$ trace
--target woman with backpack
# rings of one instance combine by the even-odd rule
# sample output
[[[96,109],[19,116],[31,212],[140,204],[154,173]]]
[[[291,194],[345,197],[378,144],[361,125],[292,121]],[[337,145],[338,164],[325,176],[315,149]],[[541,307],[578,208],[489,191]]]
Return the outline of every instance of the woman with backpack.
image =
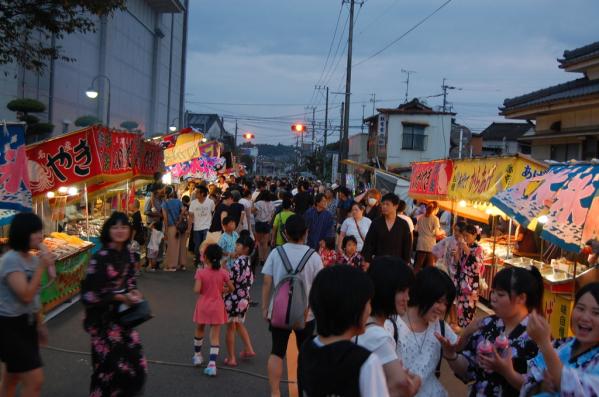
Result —
[[[294,215],[294,213],[291,209],[293,203],[290,197],[285,196],[282,201],[281,207],[282,207],[281,211],[277,213],[274,217],[273,222],[273,231],[272,236],[271,247],[276,247],[284,244],[288,241],[285,236],[284,227],[286,222],[290,216]]]
[[[178,271],[177,269],[186,270],[187,248],[185,242],[185,237],[189,231],[189,225],[187,212],[182,203],[177,197],[175,190],[170,186],[166,188],[166,201],[162,204],[163,222],[166,227],[166,231],[164,239],[167,243],[167,247],[165,261],[165,271],[170,272]]]

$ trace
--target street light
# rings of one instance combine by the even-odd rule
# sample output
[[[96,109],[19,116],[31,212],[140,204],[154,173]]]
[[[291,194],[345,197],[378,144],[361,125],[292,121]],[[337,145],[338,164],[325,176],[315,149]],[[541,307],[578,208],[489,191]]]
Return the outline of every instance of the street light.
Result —
[[[169,129],[171,132],[175,132],[177,131],[177,127],[174,122],[180,118],[177,117],[173,119],[170,124]]]
[[[105,78],[108,84],[107,103],[106,126],[110,128],[110,115],[111,93],[111,80],[105,75],[102,74],[95,76],[86,92],[86,96],[91,99],[96,99],[100,93],[94,88],[94,84],[98,78]]]
[[[251,141],[250,140],[255,138],[255,135],[249,132],[243,134],[243,138],[247,140],[247,141]]]

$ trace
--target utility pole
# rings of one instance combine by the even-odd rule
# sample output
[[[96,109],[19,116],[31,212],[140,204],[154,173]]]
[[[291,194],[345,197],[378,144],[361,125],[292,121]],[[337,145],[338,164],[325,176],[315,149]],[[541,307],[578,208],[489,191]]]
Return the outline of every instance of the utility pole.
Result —
[[[328,116],[329,94],[329,88],[327,85],[326,90],[326,103],[325,108],[324,131],[323,154],[323,175],[326,179],[326,172],[327,158],[326,154],[327,146],[328,124]]]
[[[365,111],[365,104],[362,104],[362,115],[361,130],[362,135],[364,132],[364,127]]]
[[[239,121],[235,120],[235,128],[234,145],[234,153],[237,153],[237,147],[238,129],[238,122]]]
[[[447,91],[450,90],[460,90],[462,89],[454,86],[450,86],[446,85],[446,78],[443,78],[442,88],[443,94],[443,100],[442,111],[445,112],[447,111],[447,95],[448,95]]]
[[[348,137],[349,129],[350,107],[351,84],[352,62],[353,38],[354,18],[355,0],[343,0],[349,2],[350,6],[349,23],[347,58],[346,83],[345,92],[344,122],[343,126],[342,153],[340,157],[345,161],[348,157]],[[341,167],[342,171],[342,176],[341,185],[346,186],[346,178],[347,168],[344,163]]]
[[[372,115],[375,115],[376,113],[376,94],[374,93],[371,94],[371,99],[369,100],[372,104]]]
[[[414,73],[415,73],[415,71],[409,70],[401,69],[401,72],[406,74],[407,76],[406,80],[405,81],[406,85],[405,102],[406,104],[409,100],[409,89],[410,75]]]
[[[315,140],[315,112],[316,108],[314,105],[312,108],[312,151],[314,155],[316,149]]]
[[[345,104],[343,101],[341,104],[341,113],[340,126],[339,145],[339,151],[341,155],[341,144],[343,135],[344,125],[344,118],[345,108]]]

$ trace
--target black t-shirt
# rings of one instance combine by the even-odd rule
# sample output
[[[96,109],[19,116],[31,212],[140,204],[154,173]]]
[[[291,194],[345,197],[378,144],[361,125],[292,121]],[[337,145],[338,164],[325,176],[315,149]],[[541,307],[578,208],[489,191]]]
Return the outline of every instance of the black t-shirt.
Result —
[[[221,202],[216,208],[214,213],[209,231],[210,232],[217,232],[222,231],[222,223],[221,218],[223,210],[224,211],[229,212],[229,207]]]
[[[145,237],[143,231],[143,227],[141,214],[139,210],[138,210],[131,215],[131,220],[132,228],[135,232],[135,235],[134,240],[138,242],[141,245],[143,245],[145,241]]]
[[[228,215],[234,217],[238,226],[240,222],[242,214],[244,213],[245,209],[245,207],[241,204],[237,202],[238,203],[234,203],[229,207],[228,211]]]
[[[306,191],[302,191],[297,194],[294,198],[295,208],[295,213],[299,215],[303,215],[307,209],[313,205],[313,198],[310,193]]]

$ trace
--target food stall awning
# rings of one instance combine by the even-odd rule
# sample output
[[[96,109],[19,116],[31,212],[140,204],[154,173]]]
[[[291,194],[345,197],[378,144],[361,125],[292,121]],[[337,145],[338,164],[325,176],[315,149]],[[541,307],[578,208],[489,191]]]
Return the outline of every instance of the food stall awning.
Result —
[[[0,210],[4,210],[1,217],[5,222],[9,222],[13,215],[19,211],[31,211],[32,207],[32,197],[30,187],[30,181],[27,169],[27,161],[25,141],[25,123],[7,123],[5,122],[0,125],[1,130],[0,135],[0,164]]]
[[[542,238],[568,251],[579,252],[581,246],[590,239],[599,237],[599,163],[570,163],[566,164],[553,165],[545,174],[531,178],[495,195],[491,200],[493,204],[522,224],[527,225],[533,222],[539,222],[543,225]]]
[[[423,200],[447,200],[449,183],[451,180],[453,172],[453,160],[438,160],[423,162],[416,162],[412,163],[412,171],[410,179],[409,195],[413,198]]]

